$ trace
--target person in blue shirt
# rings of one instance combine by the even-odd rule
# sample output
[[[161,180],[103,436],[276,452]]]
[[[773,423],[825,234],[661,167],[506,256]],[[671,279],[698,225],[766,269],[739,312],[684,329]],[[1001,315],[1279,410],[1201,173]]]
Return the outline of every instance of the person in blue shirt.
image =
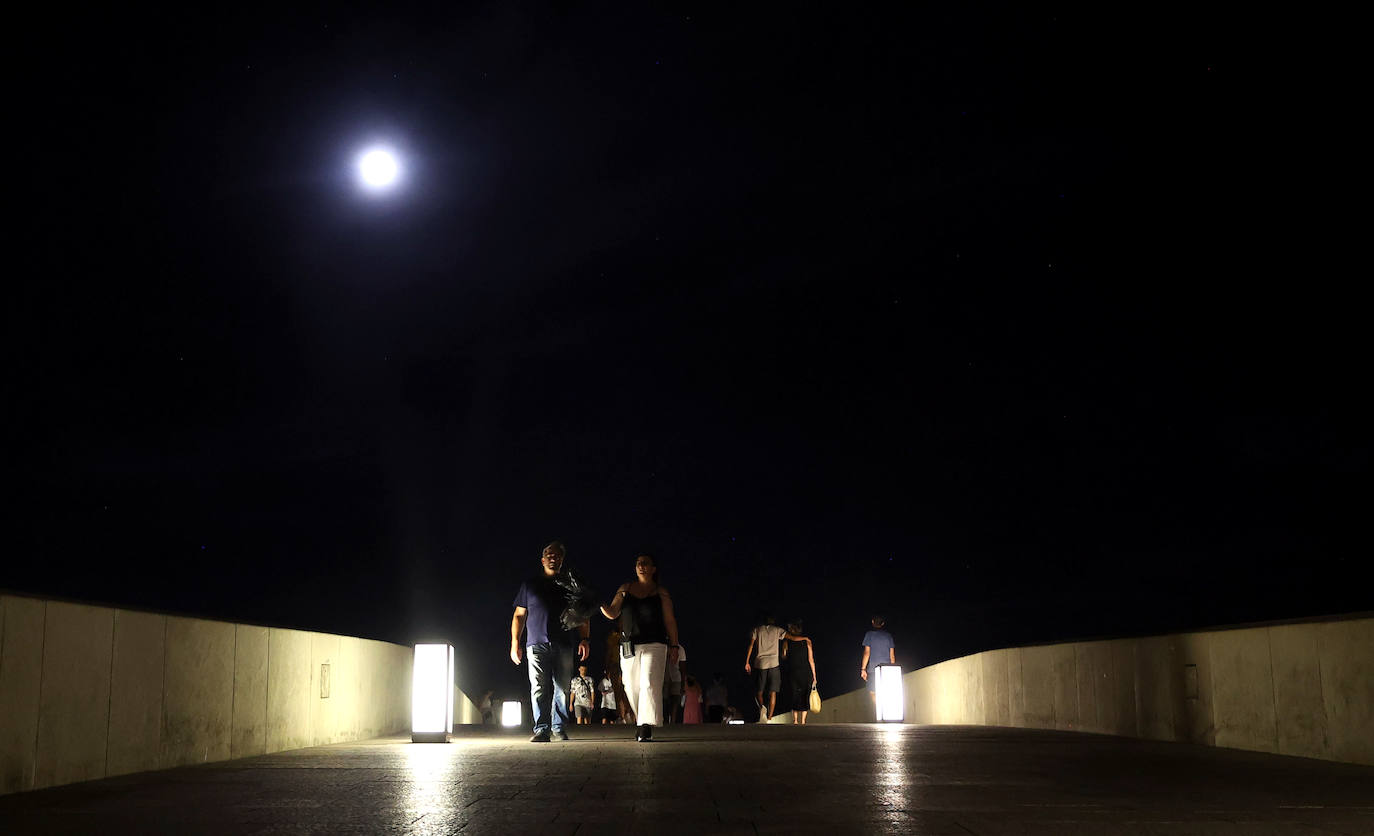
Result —
[[[867,632],[863,638],[863,651],[860,669],[860,676],[867,684],[867,688],[876,708],[876,678],[873,672],[876,666],[882,664],[895,664],[895,648],[892,636],[885,629],[885,620],[880,616],[874,616],[871,620],[872,629]]]
[[[562,569],[567,550],[561,542],[555,541],[544,548],[541,557],[542,573],[522,583],[515,599],[511,630],[510,659],[519,666],[525,653],[529,658],[529,677],[534,718],[532,742],[568,739],[565,727],[569,722],[567,687],[571,680],[575,660],[586,660],[589,652],[589,623],[584,623],[574,630],[563,630],[559,621],[565,605],[564,592],[553,580]]]

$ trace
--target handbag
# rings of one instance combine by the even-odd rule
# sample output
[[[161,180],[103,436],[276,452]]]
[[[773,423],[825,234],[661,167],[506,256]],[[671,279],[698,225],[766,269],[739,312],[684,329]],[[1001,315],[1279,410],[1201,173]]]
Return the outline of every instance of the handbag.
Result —
[[[816,686],[813,686],[810,695],[810,712],[820,712],[822,705],[822,701]]]

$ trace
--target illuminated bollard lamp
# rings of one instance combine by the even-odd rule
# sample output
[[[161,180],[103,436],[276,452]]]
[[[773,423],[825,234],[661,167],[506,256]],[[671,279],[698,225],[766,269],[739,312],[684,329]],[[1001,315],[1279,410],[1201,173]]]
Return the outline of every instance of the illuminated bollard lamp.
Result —
[[[433,742],[447,743],[453,727],[454,703],[454,648],[448,644],[427,644],[415,644],[414,652],[412,694],[412,743]]]
[[[904,689],[901,666],[893,664],[884,664],[875,666],[874,674],[876,681],[875,685],[877,722],[904,722]]]
[[[511,728],[521,725],[522,721],[522,711],[521,702],[514,700],[509,700],[502,702],[501,723],[502,727]]]

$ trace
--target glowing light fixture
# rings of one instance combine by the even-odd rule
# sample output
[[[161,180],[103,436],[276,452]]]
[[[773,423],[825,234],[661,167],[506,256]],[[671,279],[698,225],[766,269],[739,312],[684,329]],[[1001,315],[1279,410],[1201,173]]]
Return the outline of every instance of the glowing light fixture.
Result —
[[[501,723],[503,727],[512,727],[519,726],[522,721],[522,711],[520,701],[508,700],[502,703]]]
[[[414,650],[412,696],[412,742],[448,742],[453,723],[454,701],[454,648],[447,644],[416,644]]]
[[[732,719],[728,721],[728,725],[744,725],[745,721],[741,719]]]
[[[372,147],[358,156],[356,163],[358,175],[363,187],[371,191],[386,191],[399,181],[401,174],[400,161],[394,152],[384,147]]]
[[[904,722],[904,692],[901,667],[895,664],[877,665],[874,672],[876,679],[876,705],[878,722]]]

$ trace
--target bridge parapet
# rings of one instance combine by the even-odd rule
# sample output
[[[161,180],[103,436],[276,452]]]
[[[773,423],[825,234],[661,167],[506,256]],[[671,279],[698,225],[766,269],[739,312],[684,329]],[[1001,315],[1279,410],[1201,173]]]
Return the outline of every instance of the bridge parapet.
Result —
[[[1138,638],[1114,639],[989,650],[912,671],[904,676],[907,719],[909,723],[1002,726],[1080,731],[1180,742],[1374,765],[1374,617],[1354,616],[1317,621],[1273,624]],[[829,698],[809,722],[872,722],[874,713],[867,691],[860,690]]]
[[[412,648],[382,641],[309,631],[232,623],[13,595],[0,595],[0,794],[157,769],[257,755],[310,746],[372,738],[409,729]],[[458,691],[455,719],[475,723],[476,706]]]

